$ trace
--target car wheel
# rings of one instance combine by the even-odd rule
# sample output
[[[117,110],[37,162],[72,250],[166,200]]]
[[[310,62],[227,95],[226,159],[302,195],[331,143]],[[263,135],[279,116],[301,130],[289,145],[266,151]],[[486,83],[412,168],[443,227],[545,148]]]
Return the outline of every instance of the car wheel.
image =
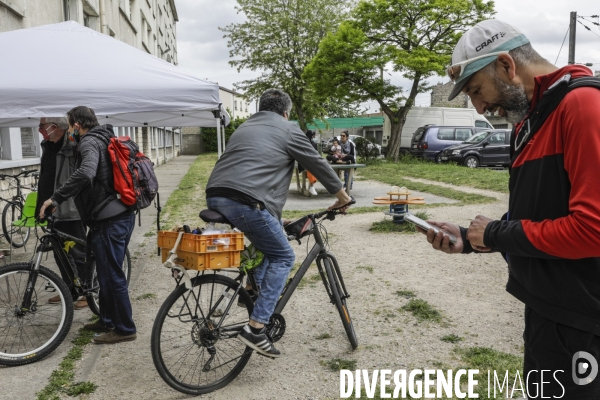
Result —
[[[438,153],[435,157],[435,163],[439,163],[437,164],[441,163],[441,153]]]
[[[478,158],[474,156],[469,156],[465,159],[464,164],[464,165],[470,168],[477,168],[479,165],[480,164]]]

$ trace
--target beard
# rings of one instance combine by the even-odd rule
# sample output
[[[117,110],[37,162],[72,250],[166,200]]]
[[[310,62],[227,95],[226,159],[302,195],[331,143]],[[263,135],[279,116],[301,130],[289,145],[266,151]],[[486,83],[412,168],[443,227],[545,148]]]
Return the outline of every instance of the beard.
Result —
[[[503,108],[506,112],[506,119],[511,123],[515,124],[523,120],[529,111],[529,104],[525,89],[522,85],[511,85],[504,82],[496,75],[493,78],[495,87],[499,94],[495,104]]]

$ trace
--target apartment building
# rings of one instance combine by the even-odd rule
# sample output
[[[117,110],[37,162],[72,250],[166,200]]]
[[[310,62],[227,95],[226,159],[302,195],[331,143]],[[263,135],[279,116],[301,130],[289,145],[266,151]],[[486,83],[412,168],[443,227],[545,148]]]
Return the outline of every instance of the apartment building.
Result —
[[[178,63],[176,25],[178,15],[174,0],[0,0],[0,32],[22,29],[72,20],[91,29],[104,33],[175,65]],[[42,139],[36,128],[0,128],[0,173],[10,174],[21,168],[37,168],[41,152],[40,143]],[[138,144],[141,150],[158,165],[180,154],[180,129],[171,127],[150,128],[120,127],[114,130],[118,136],[131,136]],[[40,63],[44,62],[45,55],[40,55]],[[64,60],[68,63],[68,54]]]

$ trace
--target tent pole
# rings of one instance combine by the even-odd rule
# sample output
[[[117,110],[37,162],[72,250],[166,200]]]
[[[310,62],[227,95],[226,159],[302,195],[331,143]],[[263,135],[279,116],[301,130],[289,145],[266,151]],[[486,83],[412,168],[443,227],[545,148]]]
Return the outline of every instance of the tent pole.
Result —
[[[225,151],[226,145],[226,134],[225,127],[223,124],[222,129],[223,146],[223,152]]]
[[[220,118],[216,118],[216,124],[217,130],[216,130],[218,142],[218,158],[220,159],[222,153],[221,146],[220,124]]]

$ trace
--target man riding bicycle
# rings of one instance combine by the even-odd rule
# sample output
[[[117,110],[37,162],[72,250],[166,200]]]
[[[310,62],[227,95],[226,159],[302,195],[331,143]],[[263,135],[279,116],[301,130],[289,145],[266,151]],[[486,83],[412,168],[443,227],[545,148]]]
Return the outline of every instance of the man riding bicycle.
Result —
[[[290,97],[280,89],[268,89],[261,96],[259,103],[259,112],[253,115],[234,132],[223,155],[217,162],[208,182],[206,192],[208,207],[220,213],[234,226],[243,232],[258,250],[264,254],[265,260],[255,271],[255,280],[260,289],[249,323],[243,329],[239,337],[247,346],[268,357],[278,357],[280,353],[269,339],[265,331],[295,259],[295,255],[282,228],[281,216],[291,181],[295,160],[311,173],[337,200],[331,208],[339,208],[349,203],[351,199],[342,188],[342,184],[331,167],[314,148],[296,123],[288,121],[292,105]]]

